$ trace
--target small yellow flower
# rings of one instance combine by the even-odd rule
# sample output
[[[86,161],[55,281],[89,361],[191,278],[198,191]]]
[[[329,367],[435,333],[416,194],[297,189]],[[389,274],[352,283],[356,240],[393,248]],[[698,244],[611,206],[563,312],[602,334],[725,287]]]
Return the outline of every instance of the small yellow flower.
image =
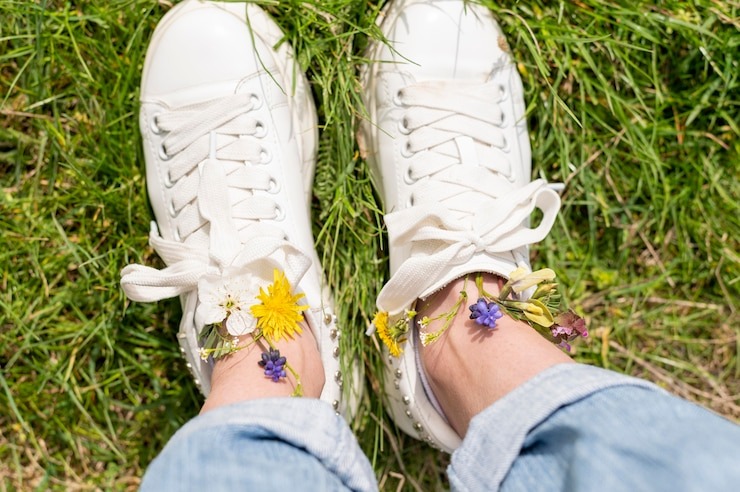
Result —
[[[257,299],[263,303],[252,305],[250,309],[252,314],[257,320],[257,326],[268,340],[275,341],[282,339],[292,339],[295,333],[301,334],[302,330],[299,323],[304,320],[301,311],[308,309],[307,305],[298,305],[298,302],[305,294],[292,295],[291,287],[283,272],[274,269],[274,282],[267,287],[267,293],[261,288]]]
[[[388,324],[389,320],[389,313],[385,311],[379,311],[375,316],[373,320],[373,324],[375,327],[377,333],[381,340],[388,348],[391,355],[398,358],[402,352],[402,351],[397,340],[390,334],[390,328]]]
[[[517,293],[520,293],[533,286],[538,285],[543,282],[554,280],[556,276],[553,270],[547,268],[538,270],[533,272],[529,272],[522,266],[511,272],[508,283],[513,291]]]
[[[547,328],[553,325],[554,319],[552,314],[545,304],[538,299],[531,299],[527,301],[517,302],[511,302],[507,305],[521,310],[523,315],[530,321],[535,323],[543,327]]]
[[[537,288],[531,298],[537,299],[548,296],[557,288],[558,284],[556,283],[541,283]]]

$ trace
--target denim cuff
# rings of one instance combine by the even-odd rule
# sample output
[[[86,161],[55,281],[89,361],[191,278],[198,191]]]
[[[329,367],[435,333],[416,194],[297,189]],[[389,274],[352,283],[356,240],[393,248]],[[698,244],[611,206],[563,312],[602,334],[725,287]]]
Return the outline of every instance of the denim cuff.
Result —
[[[375,475],[369,462],[359,447],[355,437],[345,421],[326,403],[320,400],[304,398],[266,398],[245,401],[217,408],[191,420],[174,435],[163,451],[189,444],[190,437],[205,432],[219,435],[222,431],[237,432],[241,431],[255,439],[271,439],[283,441],[315,457],[349,489],[359,491],[377,491]]]
[[[573,403],[601,390],[616,386],[637,386],[663,391],[651,383],[603,369],[582,364],[559,364],[544,371],[515,389],[473,418],[461,446],[453,453],[448,471],[449,480],[453,490],[497,490],[517,457],[529,432],[561,407]]]

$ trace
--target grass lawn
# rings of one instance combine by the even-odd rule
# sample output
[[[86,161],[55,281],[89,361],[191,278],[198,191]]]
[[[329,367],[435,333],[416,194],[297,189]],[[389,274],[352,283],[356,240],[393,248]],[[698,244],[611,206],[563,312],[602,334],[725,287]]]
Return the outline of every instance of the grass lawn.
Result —
[[[132,262],[162,265],[146,243],[151,214],[145,193],[144,166],[137,122],[140,71],[150,34],[172,2],[147,0],[0,0],[0,457],[0,489],[135,489],[147,464],[184,422],[197,413],[201,400],[181,360],[175,337],[180,317],[178,301],[131,305],[118,286],[120,268]],[[533,267],[554,267],[565,287],[572,306],[586,316],[592,337],[575,345],[575,359],[648,379],[735,420],[740,418],[739,314],[740,304],[740,159],[740,4],[734,0],[641,2],[538,1],[491,4],[509,40],[524,81],[536,175],[567,184],[561,213],[550,236],[533,249]],[[358,69],[368,37],[378,37],[374,22],[379,2],[331,0],[302,2],[262,2],[283,27],[311,81],[322,125],[313,209],[314,231],[340,310],[344,344],[365,362],[367,390],[359,416],[352,424],[384,490],[444,488],[447,457],[399,433],[385,414],[376,392],[381,384],[376,340],[363,336],[388,269],[381,213],[353,135],[362,113]]]

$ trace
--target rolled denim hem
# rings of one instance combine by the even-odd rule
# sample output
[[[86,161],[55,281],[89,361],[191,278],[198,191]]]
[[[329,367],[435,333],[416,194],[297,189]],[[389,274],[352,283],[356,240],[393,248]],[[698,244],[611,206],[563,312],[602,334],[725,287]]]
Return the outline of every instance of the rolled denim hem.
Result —
[[[664,392],[652,383],[599,368],[581,364],[561,364],[549,368],[523,384],[473,418],[461,446],[453,453],[448,471],[450,483],[454,490],[497,490],[517,457],[529,432],[561,407],[573,403],[601,390],[616,386],[636,386]]]
[[[355,437],[345,421],[326,403],[316,399],[300,398],[267,398],[241,402],[215,409],[192,419],[173,436],[160,454],[177,453],[193,440],[208,432],[218,437],[223,431],[234,432],[245,430],[255,439],[266,439],[282,441],[311,455],[333,474],[350,490],[365,491],[378,490],[372,467],[360,448]]]

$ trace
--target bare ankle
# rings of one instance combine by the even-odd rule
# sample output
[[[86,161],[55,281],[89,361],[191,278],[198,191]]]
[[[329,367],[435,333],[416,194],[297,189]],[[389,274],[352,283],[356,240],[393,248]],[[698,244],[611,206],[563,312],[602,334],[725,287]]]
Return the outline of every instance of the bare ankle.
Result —
[[[268,353],[269,347],[263,342],[245,341],[242,349],[215,362],[211,381],[212,389],[201,411],[205,413],[218,407],[246,400],[271,397],[286,397],[299,394],[305,397],[318,398],[323,388],[325,378],[320,356],[315,340],[310,330],[304,328],[303,333],[290,340],[274,343],[275,347],[286,360],[285,369],[285,377],[273,378],[267,375],[264,367],[260,365],[263,352]]]
[[[556,364],[573,362],[568,356],[525,323],[505,316],[497,321],[495,330],[486,329],[469,318],[467,305],[473,302],[469,299],[459,307],[450,327],[434,342],[420,347],[421,360],[431,388],[452,426],[463,437],[471,420],[474,416],[517,387],[540,372]],[[446,312],[456,305],[463,290],[470,294],[476,292],[472,280],[462,278],[453,282],[426,301],[419,303],[417,319],[433,319]],[[501,287],[500,278],[490,274],[483,274],[483,288],[496,295]]]

